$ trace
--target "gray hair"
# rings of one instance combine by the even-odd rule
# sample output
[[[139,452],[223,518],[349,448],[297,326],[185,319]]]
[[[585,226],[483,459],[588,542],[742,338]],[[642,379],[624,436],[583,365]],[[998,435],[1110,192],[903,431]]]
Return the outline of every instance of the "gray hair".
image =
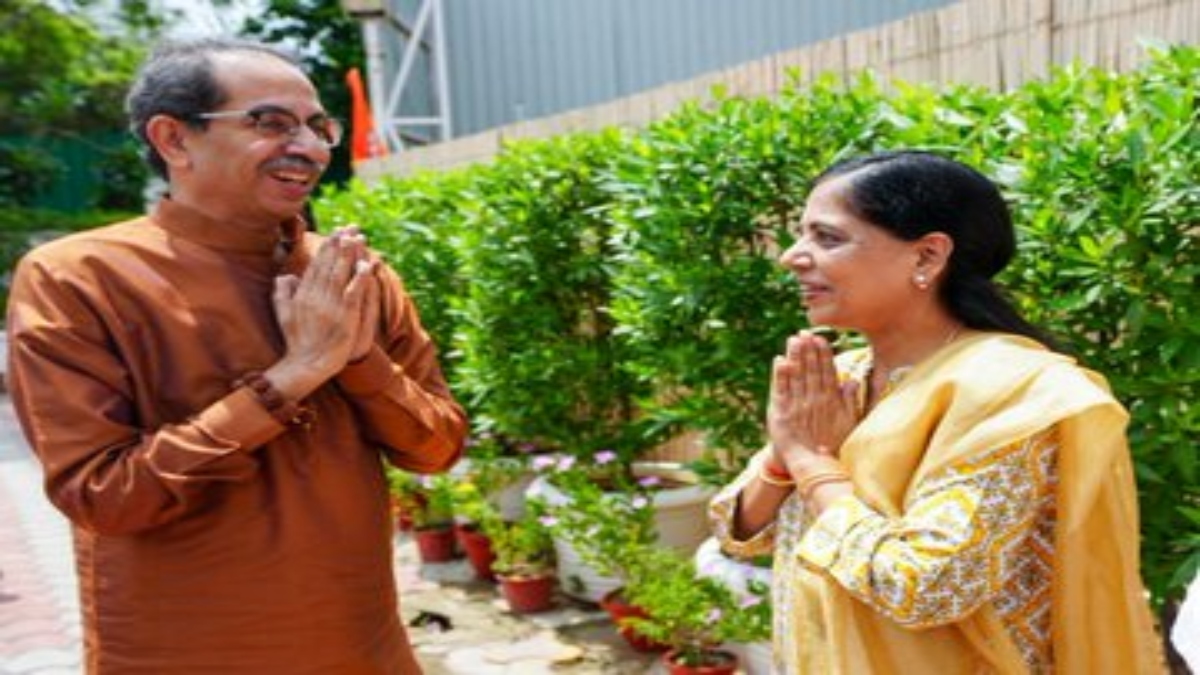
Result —
[[[289,53],[262,43],[229,38],[206,38],[197,40],[161,43],[142,66],[125,102],[131,131],[143,146],[143,157],[155,173],[164,179],[168,178],[166,163],[147,137],[147,124],[155,115],[166,115],[186,122],[198,128],[205,128],[206,122],[195,117],[199,114],[217,109],[227,100],[227,95],[216,82],[211,55],[238,52],[263,54],[274,57],[299,68],[300,62]]]

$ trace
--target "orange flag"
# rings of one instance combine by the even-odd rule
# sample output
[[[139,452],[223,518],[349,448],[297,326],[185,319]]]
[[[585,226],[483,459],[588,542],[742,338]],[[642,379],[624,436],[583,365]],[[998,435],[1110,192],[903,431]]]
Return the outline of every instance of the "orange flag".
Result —
[[[369,159],[386,155],[388,150],[375,130],[374,120],[359,68],[352,68],[346,72],[346,81],[351,97],[351,156],[354,163]]]

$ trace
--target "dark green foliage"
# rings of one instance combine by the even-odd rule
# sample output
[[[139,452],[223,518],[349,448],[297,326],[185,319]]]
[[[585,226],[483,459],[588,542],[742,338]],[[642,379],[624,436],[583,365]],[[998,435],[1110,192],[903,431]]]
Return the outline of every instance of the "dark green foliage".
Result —
[[[627,350],[610,313],[613,269],[612,226],[605,214],[609,197],[599,189],[597,170],[622,150],[625,140],[617,133],[572,137],[510,146],[492,165],[479,168],[458,207],[464,214],[457,240],[468,286],[455,345],[462,353],[459,386],[472,410],[502,434],[573,453],[589,453],[609,447],[627,459],[652,444],[637,427],[635,399],[644,390],[624,369]]]
[[[77,133],[119,129],[124,126],[123,96],[144,47],[137,40],[103,34],[77,11],[68,13],[55,10],[47,3],[34,0],[8,0],[0,14],[0,92],[0,135],[41,134],[69,129]],[[146,26],[129,26],[131,34]]]
[[[1180,46],[1155,55],[1146,66],[1124,75],[1070,67],[1004,94],[971,87],[928,88],[898,84],[887,92],[868,76],[840,87],[827,79],[769,100],[718,97],[711,107],[687,106],[638,133],[579,134],[509,147],[492,164],[392,181],[379,191],[358,190],[348,219],[371,220],[372,209],[418,211],[420,227],[402,226],[373,237],[408,266],[427,303],[452,308],[452,339],[455,386],[473,415],[506,437],[544,442],[585,458],[607,445],[629,457],[655,437],[683,430],[702,431],[726,469],[739,466],[760,441],[769,365],[787,335],[803,326],[796,289],[774,260],[803,204],[811,176],[837,157],[879,148],[914,147],[936,150],[972,164],[997,180],[1010,200],[1021,235],[1020,254],[1003,278],[1030,320],[1048,330],[1084,364],[1105,374],[1131,413],[1130,437],[1141,490],[1144,574],[1157,601],[1173,596],[1200,564],[1200,405],[1200,300],[1194,289],[1200,269],[1200,49]]]
[[[116,15],[123,34],[103,32],[79,10],[92,2],[67,2],[61,11],[42,1],[10,0],[0,12],[0,137],[0,206],[34,206],[70,211],[139,208],[146,171],[128,161],[133,153],[112,138],[124,135],[123,99],[145,47],[160,24],[145,2],[121,2]]]
[[[16,147],[9,145],[0,144],[0,208],[23,207],[33,206],[34,197],[49,189],[64,169],[61,163],[53,157],[33,147]]]
[[[1009,96],[1006,113],[1016,131],[1010,137],[1007,151],[1014,168],[1008,185],[1018,221],[1026,228],[1021,261],[1008,278],[1034,320],[1048,327],[1083,363],[1105,374],[1132,415],[1130,435],[1140,483],[1145,577],[1158,598],[1187,581],[1200,565],[1200,458],[1197,453],[1200,425],[1200,307],[1196,290],[1200,260],[1200,50],[1178,48],[1130,77],[1079,69],[1065,70],[1046,82],[1034,83]]]

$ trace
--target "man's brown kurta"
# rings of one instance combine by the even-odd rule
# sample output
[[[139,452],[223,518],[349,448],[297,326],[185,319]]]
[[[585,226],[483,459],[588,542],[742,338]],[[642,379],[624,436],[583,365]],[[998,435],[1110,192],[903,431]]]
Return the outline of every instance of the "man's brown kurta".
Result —
[[[29,253],[19,266],[10,297],[10,383],[18,416],[46,472],[47,494],[74,524],[89,672],[129,674],[353,674],[413,672],[416,666],[399,619],[392,567],[391,527],[381,458],[418,473],[448,468],[460,454],[466,418],[447,390],[431,344],[397,275],[382,267],[382,308],[377,345],[364,361],[351,365],[304,401],[317,412],[312,428],[280,425],[247,388],[233,389],[233,383],[250,371],[265,369],[281,357],[285,348],[271,308],[273,280],[281,272],[301,272],[320,239],[292,221],[280,230],[297,242],[284,260],[275,233],[259,235],[214,221],[167,199],[148,217],[59,239]]]

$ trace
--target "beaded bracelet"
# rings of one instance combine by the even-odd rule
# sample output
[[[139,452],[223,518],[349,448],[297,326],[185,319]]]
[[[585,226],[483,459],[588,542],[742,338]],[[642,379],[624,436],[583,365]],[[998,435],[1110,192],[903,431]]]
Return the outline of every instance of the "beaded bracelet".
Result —
[[[234,383],[234,389],[242,387],[248,387],[260,403],[276,420],[285,425],[297,425],[309,430],[317,418],[315,412],[310,407],[288,399],[259,371],[251,371]]]

